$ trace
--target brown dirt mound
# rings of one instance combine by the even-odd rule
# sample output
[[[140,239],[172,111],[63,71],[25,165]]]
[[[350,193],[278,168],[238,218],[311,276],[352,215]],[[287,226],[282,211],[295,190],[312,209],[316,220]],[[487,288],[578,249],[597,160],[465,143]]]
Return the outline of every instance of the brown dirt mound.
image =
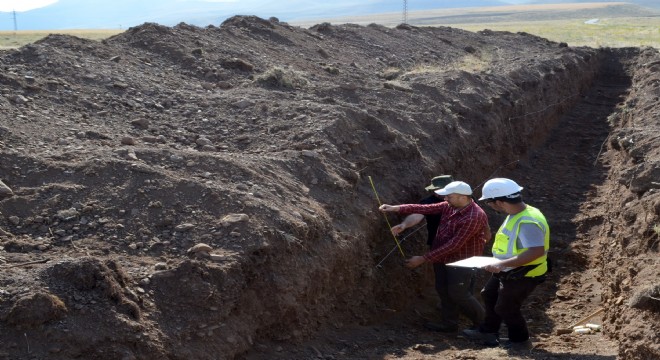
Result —
[[[521,158],[521,163],[499,172],[522,177],[531,200],[553,216],[550,225],[559,235],[554,247],[566,262],[547,290],[531,302],[544,356],[588,350],[588,341],[551,336],[552,331],[589,307],[571,305],[571,311],[562,311],[563,293],[597,286],[595,273],[574,277],[596,258],[587,245],[613,208],[615,226],[643,220],[642,243],[628,239],[636,256],[656,252],[648,226],[657,221],[657,204],[646,218],[629,215],[630,209],[605,201],[611,190],[633,185],[632,194],[652,193],[656,155],[651,145],[635,153],[651,166],[624,178],[615,171],[626,171],[621,159],[602,168],[591,165],[609,131],[607,119],[630,86],[630,75],[647,67],[654,50],[603,51],[569,47],[529,35],[487,31],[472,33],[455,29],[320,24],[308,30],[254,17],[234,17],[217,27],[197,28],[182,23],[172,28],[146,23],[100,43],[56,34],[20,49],[0,52],[0,179],[7,189],[0,200],[0,261],[4,263],[0,279],[0,333],[3,358],[106,359],[345,358],[440,356],[487,359],[509,355],[472,348],[465,340],[431,337],[415,329],[418,314],[427,316],[429,272],[404,270],[395,255],[375,268],[393,246],[367,177],[372,177],[383,202],[415,202],[429,178],[443,172],[476,185],[502,165]],[[620,326],[609,331],[622,345],[635,340],[635,351],[622,353],[630,358],[654,349],[648,332],[632,340]],[[614,310],[635,316],[658,317],[642,303],[619,310],[627,302],[608,302],[608,321],[615,322]],[[628,106],[650,122],[655,108],[638,89]],[[652,277],[640,269],[628,284],[648,291]],[[422,240],[405,242],[406,255],[424,251]],[[655,82],[635,74],[633,88],[644,85],[653,91]],[[366,325],[373,339],[359,332],[352,340],[338,341]],[[551,137],[554,128],[570,129],[577,122],[580,130]],[[612,354],[604,345],[592,359],[604,359]],[[556,200],[557,188],[571,196],[561,203]],[[605,290],[604,300],[619,296],[619,290]],[[581,179],[573,187],[558,174]],[[603,288],[611,284],[610,273],[602,272]],[[24,314],[43,302],[47,305],[33,315]],[[610,135],[608,158],[617,151]],[[592,186],[604,189],[596,202]],[[646,140],[632,144],[653,144],[652,131]],[[602,80],[613,76],[622,81],[612,84]],[[593,202],[595,209],[576,210]],[[329,342],[314,340],[320,332]],[[593,307],[599,293],[592,288]],[[653,203],[642,196],[638,205]],[[500,219],[492,213],[493,227]]]
[[[31,327],[36,326],[65,317],[67,310],[66,305],[56,296],[42,292],[31,293],[17,300],[9,311],[6,321],[10,324],[18,328]]]

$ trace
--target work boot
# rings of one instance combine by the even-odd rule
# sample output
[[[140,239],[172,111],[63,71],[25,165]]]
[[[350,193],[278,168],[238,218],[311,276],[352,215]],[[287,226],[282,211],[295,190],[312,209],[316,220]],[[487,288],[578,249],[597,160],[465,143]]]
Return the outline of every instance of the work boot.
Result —
[[[513,351],[531,351],[534,347],[530,339],[520,342],[514,342],[509,340],[502,343],[501,346],[502,348]]]
[[[442,322],[440,323],[428,322],[424,324],[424,327],[429,330],[439,332],[454,332],[458,331],[458,325],[454,324],[446,323]]]
[[[479,342],[486,346],[495,347],[499,345],[498,335],[494,333],[486,333],[482,332],[477,329],[466,329],[461,332],[467,338]]]

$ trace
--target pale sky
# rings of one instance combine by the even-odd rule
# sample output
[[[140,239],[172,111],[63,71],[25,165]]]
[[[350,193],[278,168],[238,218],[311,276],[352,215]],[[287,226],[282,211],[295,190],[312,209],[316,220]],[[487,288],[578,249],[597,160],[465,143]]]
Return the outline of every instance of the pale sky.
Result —
[[[333,5],[357,5],[361,3],[369,3],[369,1],[361,0],[348,0],[350,1],[342,0],[332,1],[328,2],[324,1],[314,1],[284,0],[277,1],[269,0],[199,0],[197,1],[214,2],[220,2],[235,3],[238,5],[242,5],[245,7],[255,7],[270,6],[278,4],[283,7],[288,5],[292,5],[297,7],[302,6],[313,6],[315,7]],[[58,2],[58,0],[0,0],[0,11],[6,12],[17,11],[26,11],[46,6]],[[181,2],[190,1],[188,0],[175,0]]]
[[[0,11],[8,12],[11,11],[26,11],[46,6],[57,2],[59,0],[0,0]],[[215,2],[233,2],[237,0],[202,0],[200,1]],[[183,1],[185,0],[178,0]]]
[[[201,26],[222,20],[224,16],[229,17],[237,14],[261,16],[265,18],[270,16],[283,17],[318,17],[322,15],[328,16],[340,12],[361,11],[370,10],[386,1],[401,1],[399,0],[151,0],[147,2],[142,0],[54,0],[0,0],[0,13],[6,14],[0,17],[0,30],[11,29],[12,22],[7,20],[7,13],[15,12],[31,14],[27,16],[17,15],[17,28],[22,30],[35,29],[103,28],[134,26],[146,22],[156,22],[164,24],[175,24],[179,22],[187,22]],[[213,4],[214,13],[204,13],[204,3]],[[70,6],[83,3],[88,2],[74,13]],[[51,18],[48,17],[48,9],[52,9],[57,15]],[[139,11],[134,12],[128,9],[134,3]],[[31,10],[44,9],[36,14]],[[61,11],[73,12],[64,16]],[[94,11],[97,7],[106,11]],[[113,8],[113,3],[121,6]],[[149,4],[149,6],[138,6],[141,4]]]
[[[13,11],[26,11],[46,6],[54,3],[59,0],[0,0],[0,11],[8,12]]]

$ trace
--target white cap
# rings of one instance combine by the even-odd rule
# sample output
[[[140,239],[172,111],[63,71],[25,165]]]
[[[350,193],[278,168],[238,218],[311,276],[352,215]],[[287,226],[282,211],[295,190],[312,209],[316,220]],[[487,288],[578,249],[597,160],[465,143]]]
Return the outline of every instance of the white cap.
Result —
[[[444,188],[435,191],[435,193],[442,196],[451,194],[472,195],[472,190],[470,186],[466,183],[461,181],[453,181],[445,186]]]

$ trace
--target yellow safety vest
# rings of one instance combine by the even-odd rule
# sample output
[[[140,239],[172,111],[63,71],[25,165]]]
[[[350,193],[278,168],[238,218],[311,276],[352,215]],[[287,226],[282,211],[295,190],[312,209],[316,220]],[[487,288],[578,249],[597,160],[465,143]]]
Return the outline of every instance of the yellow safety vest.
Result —
[[[525,223],[531,223],[536,225],[544,232],[544,247],[545,251],[544,255],[522,266],[534,265],[538,266],[527,272],[524,277],[535,277],[543,275],[547,272],[547,255],[549,248],[550,231],[546,220],[543,214],[537,209],[527,204],[525,209],[519,213],[512,216],[508,216],[496,234],[493,246],[492,251],[494,257],[502,260],[511,258],[520,254],[527,250],[526,248],[520,249],[517,248],[517,241],[520,224]]]

